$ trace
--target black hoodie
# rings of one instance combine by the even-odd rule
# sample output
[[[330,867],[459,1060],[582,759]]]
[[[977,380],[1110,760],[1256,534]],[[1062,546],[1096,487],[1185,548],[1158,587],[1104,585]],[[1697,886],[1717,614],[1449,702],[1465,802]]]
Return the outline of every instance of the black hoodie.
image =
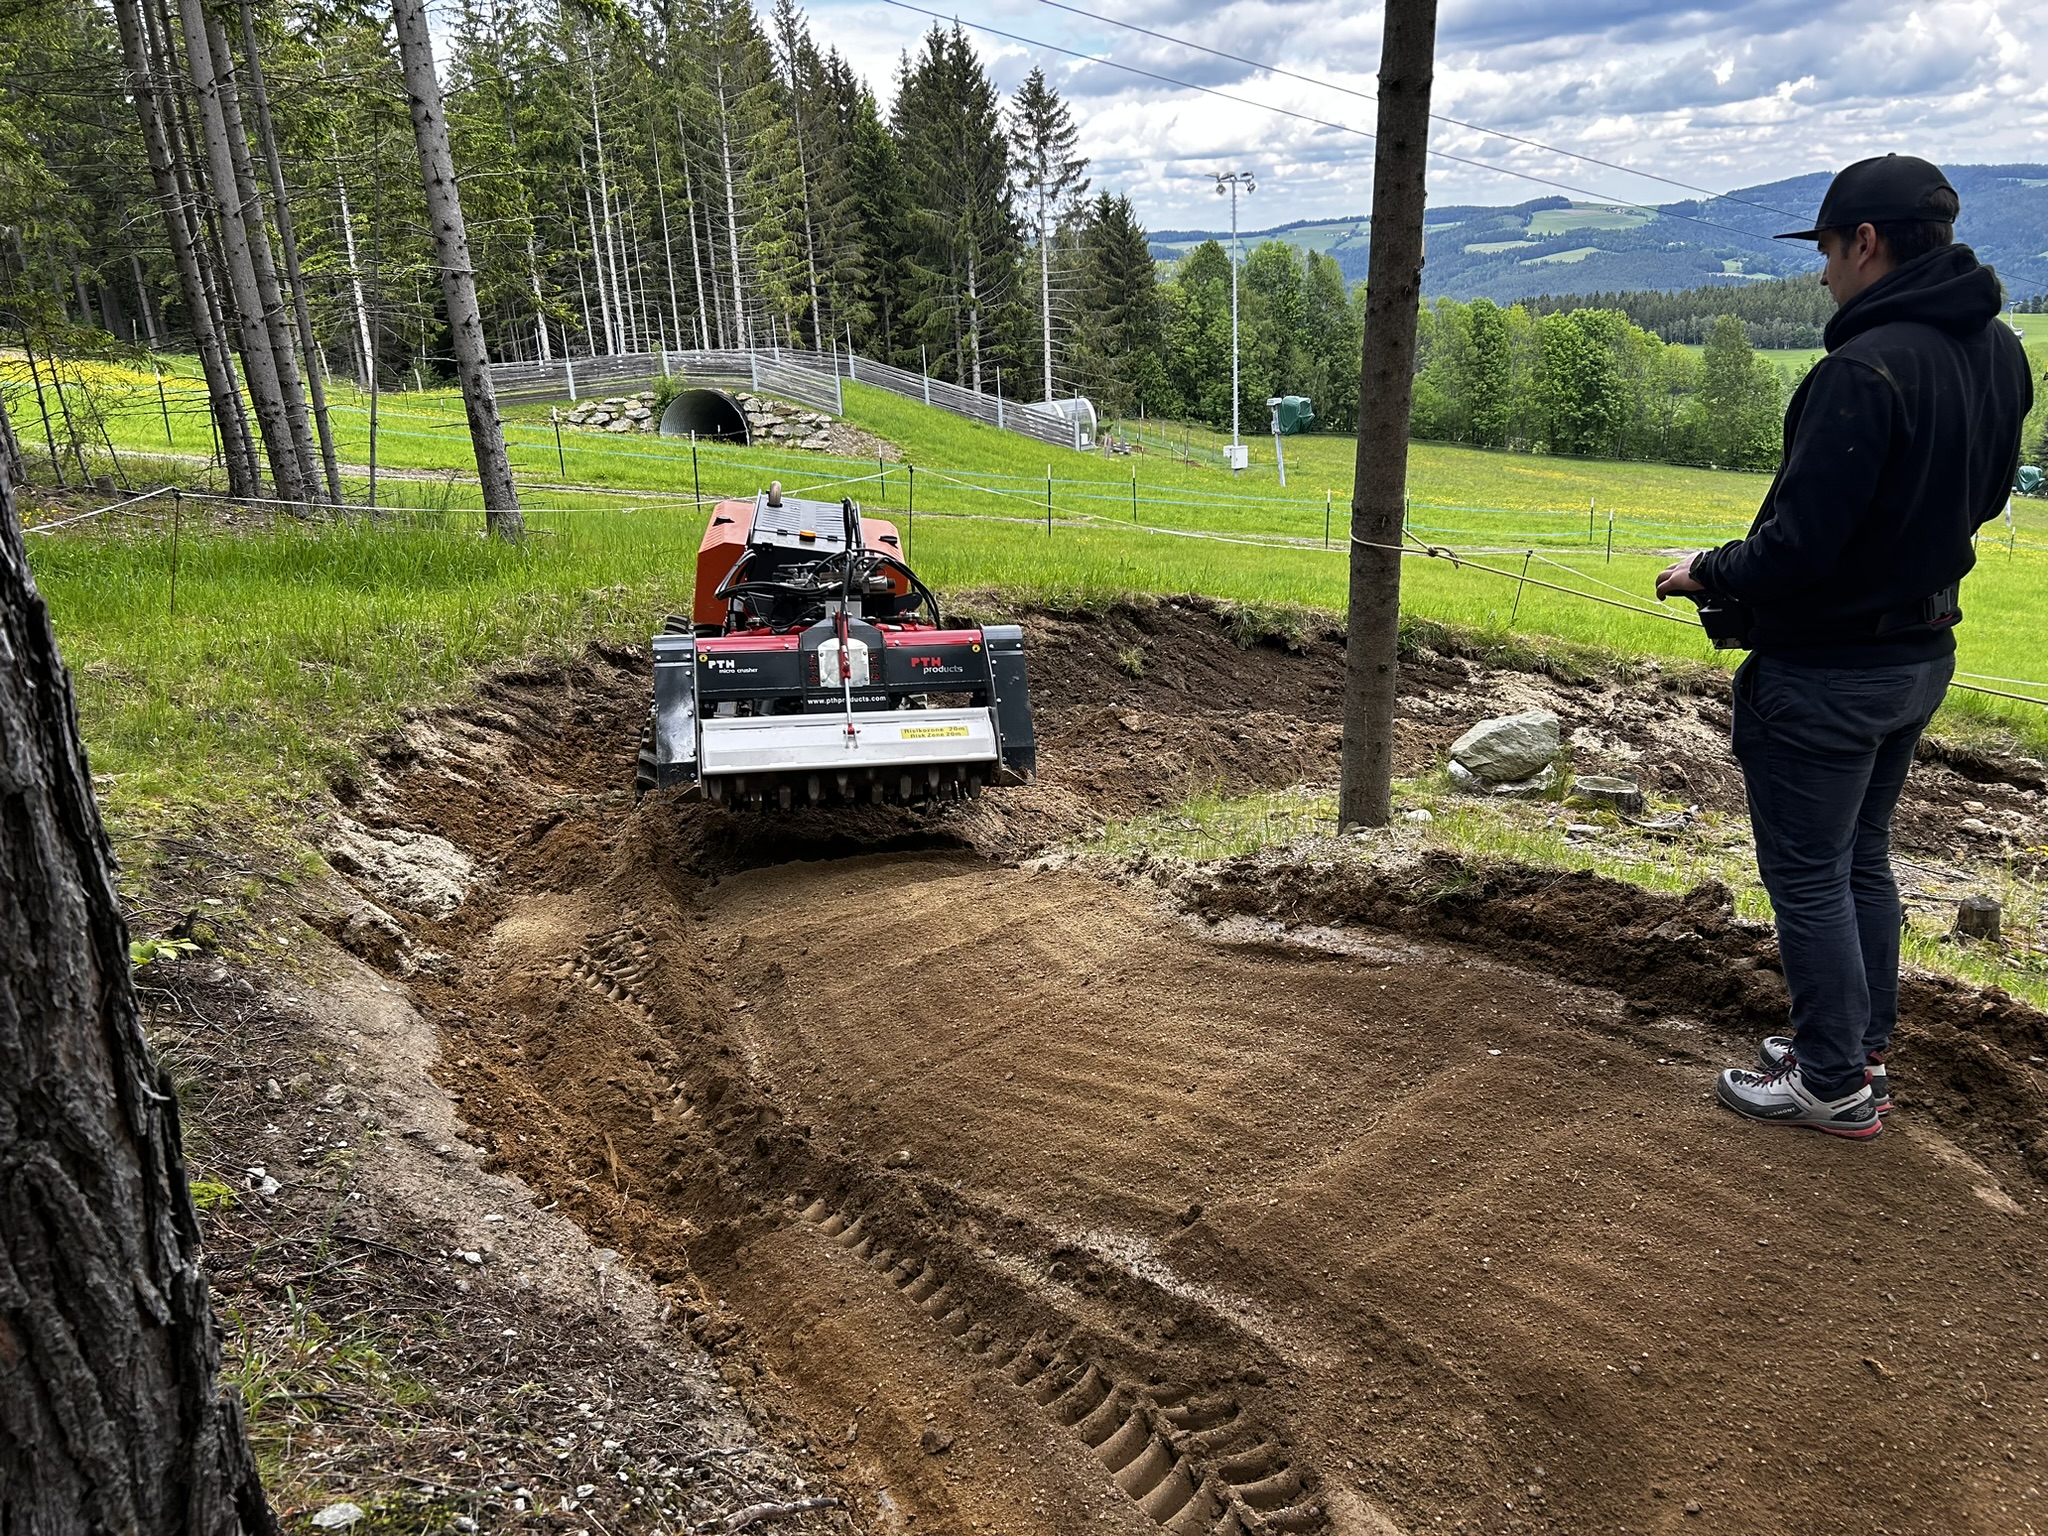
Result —
[[[1951,244],[1896,267],[1837,311],[1823,333],[1827,352],[1795,391],[1785,416],[1783,461],[1747,537],[1697,557],[1692,574],[1707,589],[1751,606],[1754,650],[1815,666],[1875,666],[1930,659],[1954,651],[1953,625],[1923,622],[1923,601],[1959,580],[1975,564],[1971,536],[2005,507],[2018,466],[2021,429],[2033,399],[2027,360],[2017,335],[1997,318],[2001,294],[1994,274],[1967,247]]]

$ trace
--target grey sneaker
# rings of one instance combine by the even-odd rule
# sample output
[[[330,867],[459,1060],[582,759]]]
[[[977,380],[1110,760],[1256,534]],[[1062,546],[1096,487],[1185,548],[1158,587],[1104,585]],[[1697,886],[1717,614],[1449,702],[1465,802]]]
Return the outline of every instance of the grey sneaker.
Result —
[[[1881,1116],[1889,1114],[1893,1102],[1889,1087],[1887,1059],[1883,1053],[1871,1053],[1866,1065],[1866,1081],[1871,1089],[1876,1112]],[[1790,1037],[1773,1035],[1763,1038],[1759,1051],[1760,1067],[1767,1072],[1776,1071],[1793,1062],[1793,1043]]]
[[[1835,1100],[1819,1100],[1805,1089],[1796,1063],[1770,1071],[1726,1069],[1717,1082],[1717,1097],[1726,1107],[1747,1118],[1767,1123],[1804,1127],[1853,1140],[1877,1136],[1883,1128],[1868,1083],[1858,1086],[1851,1094]]]

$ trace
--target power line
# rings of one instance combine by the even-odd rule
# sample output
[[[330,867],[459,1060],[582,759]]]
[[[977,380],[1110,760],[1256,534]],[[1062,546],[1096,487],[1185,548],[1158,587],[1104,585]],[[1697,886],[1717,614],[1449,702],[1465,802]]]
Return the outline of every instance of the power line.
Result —
[[[1372,141],[1377,135],[1351,125],[1260,101],[1124,63],[1102,55],[1087,53],[999,29],[980,22],[967,22],[904,0],[884,0],[884,4],[959,26],[967,26],[1004,39],[1103,66],[1185,90],[1189,90]],[[1636,210],[1686,222],[1771,247],[1771,237],[1633,200],[1622,199],[1546,177],[1433,148],[1426,152],[1433,157],[1538,184],[1611,206]]]
[[[1349,95],[1363,101],[1377,103],[1376,94],[1257,60],[1069,5],[1060,0],[1038,0],[1049,7],[1271,74]],[[1687,183],[1656,173],[1605,160],[1501,130],[1432,112],[1430,119],[1474,131],[1597,166],[1654,181],[1717,200],[1737,203],[1797,220],[1806,217],[1784,209]]]

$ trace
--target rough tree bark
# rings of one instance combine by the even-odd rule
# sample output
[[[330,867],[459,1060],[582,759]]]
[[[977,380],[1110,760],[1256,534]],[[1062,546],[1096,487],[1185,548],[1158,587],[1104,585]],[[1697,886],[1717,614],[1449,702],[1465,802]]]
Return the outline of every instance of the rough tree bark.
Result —
[[[199,235],[192,225],[188,194],[182,183],[176,145],[167,126],[161,93],[169,70],[159,59],[140,0],[116,0],[114,6],[129,80],[183,298],[200,355],[212,411],[228,451],[224,453],[231,495],[252,496],[260,492],[252,459],[240,451],[247,438],[246,414],[227,359],[211,289],[200,267]]]
[[[179,0],[187,67],[194,87],[228,282],[239,333],[244,372],[278,496],[289,501],[305,501],[307,495],[283,391],[280,360],[273,351],[260,289],[222,102],[223,79],[230,61],[215,58],[202,0]],[[291,367],[288,353],[281,367]]]
[[[515,540],[523,535],[523,522],[497,411],[439,82],[436,75],[424,0],[394,0],[393,11],[430,221],[433,230],[460,380],[490,531],[500,539]]]
[[[251,95],[256,111],[259,143],[267,173],[305,371],[305,379],[330,500],[336,506],[343,504],[344,496],[323,381],[323,361],[315,339],[287,189],[260,59],[251,0],[241,0],[240,19]]]
[[[219,1352],[181,1146],[174,1085],[148,1053],[129,967],[128,938],[111,879],[111,856],[76,733],[75,707],[44,605],[29,575],[10,488],[0,481],[0,1532],[171,1532],[183,1536],[274,1536],[276,1526],[257,1477],[237,1393],[218,1390]]]
[[[1383,826],[1390,821],[1401,558],[1409,429],[1424,241],[1426,163],[1437,0],[1387,0],[1381,65],[1366,318],[1362,343],[1360,409],[1353,503],[1339,825]]]

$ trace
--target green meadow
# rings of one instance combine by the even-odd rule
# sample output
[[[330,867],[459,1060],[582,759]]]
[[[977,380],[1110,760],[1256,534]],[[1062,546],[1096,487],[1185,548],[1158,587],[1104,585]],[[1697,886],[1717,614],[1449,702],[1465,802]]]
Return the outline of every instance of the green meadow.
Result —
[[[408,392],[379,402],[379,513],[318,520],[164,496],[30,540],[32,557],[79,684],[83,721],[105,798],[115,818],[190,814],[302,794],[408,706],[447,692],[484,665],[528,654],[569,654],[594,638],[634,642],[687,602],[705,500],[752,493],[772,478],[815,497],[851,496],[898,523],[918,571],[941,590],[999,594],[998,602],[1098,603],[1124,593],[1202,592],[1260,609],[1343,609],[1352,440],[1312,435],[1286,440],[1288,486],[1279,486],[1270,438],[1252,438],[1253,467],[1236,476],[1216,464],[1220,435],[1147,426],[1141,453],[1113,456],[1056,450],[860,385],[847,385],[847,416],[901,451],[899,462],[828,460],[811,453],[704,444],[564,430],[559,447],[545,406],[512,412],[507,429],[531,537],[515,548],[482,538],[468,441],[453,391]],[[1740,535],[1767,483],[1763,476],[1414,445],[1403,608],[1414,618],[1621,657],[1715,660],[1686,610],[1647,600],[1650,579],[1671,554]],[[1964,593],[1963,669],[1989,678],[2045,681],[2042,611],[2048,592],[2048,503],[2031,500],[1983,551]],[[206,483],[211,431],[190,377],[167,378],[162,399],[149,377],[99,380],[86,398],[105,440],[86,464],[133,485]],[[2048,709],[1957,694],[1950,729],[1997,732],[2048,748]],[[334,420],[351,497],[366,493],[368,405],[342,389]],[[4,376],[16,425],[33,444],[40,424],[17,379]],[[2048,688],[1987,685],[2048,699]]]

